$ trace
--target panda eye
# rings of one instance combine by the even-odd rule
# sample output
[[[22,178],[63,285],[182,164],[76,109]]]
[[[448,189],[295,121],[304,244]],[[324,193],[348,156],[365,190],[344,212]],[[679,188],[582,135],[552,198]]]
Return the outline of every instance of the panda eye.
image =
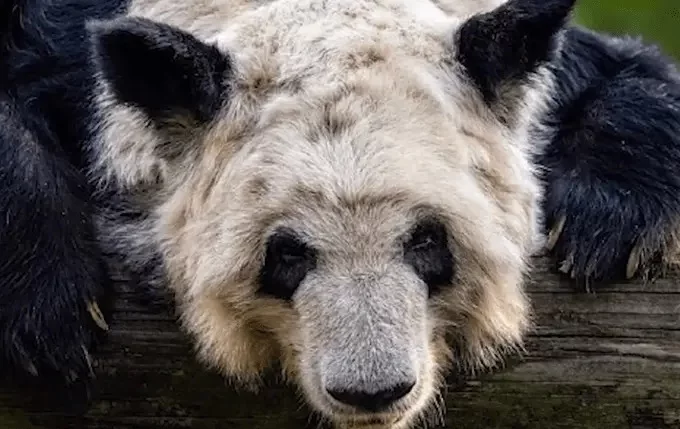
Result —
[[[278,253],[282,263],[289,265],[294,265],[305,261],[309,252],[305,245],[294,238],[284,240],[278,240]]]
[[[316,267],[316,252],[306,244],[291,231],[287,230],[278,230],[268,239],[265,254],[265,259],[260,274],[260,290],[268,295],[285,300],[291,299],[298,286],[306,276],[308,272]]]
[[[447,233],[445,227],[438,222],[434,221],[424,221],[416,225],[411,234],[406,246],[410,251],[425,251],[437,246],[446,245]]]
[[[439,221],[429,219],[420,222],[415,226],[404,244],[404,261],[409,264],[428,287],[430,294],[452,281],[454,270],[454,259],[448,244],[448,235],[446,227]]]
[[[414,235],[410,244],[410,250],[415,251],[419,251],[426,250],[437,244],[436,243],[436,238],[433,234],[429,233]]]

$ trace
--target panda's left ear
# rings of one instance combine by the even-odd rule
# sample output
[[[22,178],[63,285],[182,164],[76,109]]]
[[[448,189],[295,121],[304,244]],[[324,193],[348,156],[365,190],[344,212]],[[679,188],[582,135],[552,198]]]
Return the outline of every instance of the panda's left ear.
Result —
[[[229,57],[213,46],[206,44],[190,34],[172,26],[141,18],[121,18],[110,21],[88,23],[92,42],[94,60],[98,71],[118,101],[138,107],[153,121],[159,124],[174,121],[202,123],[211,120],[222,106],[228,90],[228,76],[231,69]]]
[[[473,16],[463,23],[455,34],[456,54],[458,62],[462,65],[467,76],[480,92],[485,102],[492,104],[503,100],[499,100],[508,90],[521,85],[542,65],[551,59],[557,48],[558,37],[566,23],[576,0],[510,0],[491,11]]]

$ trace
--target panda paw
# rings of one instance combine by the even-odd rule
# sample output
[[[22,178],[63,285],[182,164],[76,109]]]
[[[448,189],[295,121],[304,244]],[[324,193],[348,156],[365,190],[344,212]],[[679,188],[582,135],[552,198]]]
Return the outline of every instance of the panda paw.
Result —
[[[546,248],[555,263],[556,270],[572,280],[586,291],[591,292],[593,288],[612,282],[628,280],[637,277],[647,280],[655,280],[671,263],[675,253],[674,243],[678,243],[678,224],[663,215],[661,210],[654,210],[654,201],[641,201],[637,203],[624,203],[620,201],[607,201],[603,203],[595,198],[585,198],[579,201],[567,201],[568,205],[563,209],[547,213],[546,221]]]
[[[562,62],[552,113],[547,117],[546,124],[551,131],[549,141],[538,158],[544,185],[543,208],[548,248],[554,257],[558,270],[587,288],[637,277],[652,280],[677,262],[680,227],[680,85],[680,81],[667,60],[659,55],[657,50],[647,49],[635,42],[611,43],[573,29],[568,35],[571,41]]]
[[[4,290],[0,290],[0,326],[1,331],[0,344],[4,370],[8,376],[54,387],[73,387],[79,384],[87,389],[94,375],[91,353],[93,349],[109,328],[101,307],[108,308],[97,299],[102,290],[101,283],[84,284],[84,273],[72,268],[68,275],[63,268],[51,278],[29,278],[17,279],[12,283],[7,282]]]

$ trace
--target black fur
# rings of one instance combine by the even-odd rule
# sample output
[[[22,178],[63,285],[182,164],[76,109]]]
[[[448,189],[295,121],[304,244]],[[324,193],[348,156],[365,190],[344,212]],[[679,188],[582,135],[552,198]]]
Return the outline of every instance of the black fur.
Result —
[[[500,94],[509,87],[515,87],[523,82],[543,64],[551,59],[555,50],[557,36],[563,28],[576,0],[511,0],[491,12],[477,15],[466,21],[456,33],[457,58],[478,88],[486,102],[490,104],[497,102]]]
[[[264,262],[260,274],[260,290],[264,293],[280,299],[290,300],[300,284],[309,272],[316,267],[317,254],[315,250],[310,247],[293,232],[287,229],[282,229],[271,235],[267,242]]]
[[[417,224],[404,244],[403,248],[404,254],[404,261],[411,266],[427,286],[429,295],[436,293],[440,287],[451,283],[454,273],[454,258],[448,243],[448,235],[446,227],[436,220],[428,219]]]
[[[92,25],[94,51],[104,78],[110,85],[115,95],[120,101],[137,106],[153,120],[164,124],[175,117],[190,118],[198,122],[207,122],[219,111],[227,85],[226,74],[230,67],[229,59],[216,48],[200,41],[190,34],[171,26],[140,18],[123,18],[109,23]]]
[[[628,258],[635,244],[642,236],[650,253],[640,266],[644,272],[652,259],[661,257],[670,231],[680,219],[680,78],[671,63],[656,50],[631,39],[614,40],[577,28],[567,30],[563,53],[551,68],[557,79],[552,112],[545,122],[554,137],[537,163],[545,168],[545,199],[544,206],[548,230],[564,215],[565,223],[554,249],[556,261],[568,275],[583,282],[624,279]]]
[[[86,163],[85,148],[90,113],[84,100],[93,82],[93,70],[87,59],[83,21],[86,16],[110,17],[121,5],[113,1],[105,2],[82,0],[53,3],[42,0],[2,2],[0,45],[0,194],[0,362],[1,374],[16,377],[37,375],[58,385],[84,386],[87,390],[92,372],[89,355],[106,326],[92,302],[105,312],[111,291],[109,274],[94,236],[90,186],[82,169]],[[94,324],[93,313],[99,322]]]
[[[95,195],[87,179],[89,131],[93,118],[90,102],[95,72],[85,18],[108,19],[125,9],[126,0],[0,0],[0,220],[0,367],[7,372],[59,376],[62,380],[87,379],[91,372],[84,352],[94,345],[98,333],[86,303],[103,300],[110,288],[101,244],[94,240],[93,213],[101,213],[110,220],[144,224],[146,214],[115,191]],[[621,277],[633,246],[643,237],[649,256],[640,266],[646,269],[653,256],[661,256],[680,212],[680,80],[669,61],[655,51],[628,39],[616,40],[571,27],[564,35],[564,53],[554,57],[555,37],[573,2],[569,0],[513,0],[496,12],[471,19],[458,34],[459,58],[488,103],[525,79],[539,65],[547,62],[558,80],[551,111],[544,121],[551,137],[536,163],[544,167],[546,228],[550,231],[564,214],[566,220],[553,249],[557,263],[571,257],[567,273],[576,278],[603,282]],[[142,108],[154,121],[170,121],[173,115],[188,113],[198,122],[211,119],[229,86],[222,78],[231,66],[225,57],[178,30],[140,20],[125,20],[94,27],[99,64],[104,65],[117,97]],[[293,245],[293,264],[303,263],[281,277],[278,265],[291,240],[280,237],[282,241],[271,242],[263,275],[265,284],[284,283],[287,291],[273,291],[283,296],[290,295],[313,259],[296,260],[301,250]],[[129,268],[142,279],[163,277],[147,249],[127,249],[124,236],[106,246],[118,253],[134,253],[139,262]],[[412,263],[432,285],[440,281],[454,267],[430,267],[426,264]]]
[[[95,325],[87,310],[88,303],[101,302],[110,281],[95,240],[87,185],[81,173],[72,166],[58,147],[47,147],[47,142],[56,143],[55,135],[42,122],[36,121],[13,100],[0,97],[0,121],[4,125],[0,137],[0,217],[3,221],[0,234],[0,360],[33,374],[60,375],[70,380],[90,372],[87,353],[95,338]]]

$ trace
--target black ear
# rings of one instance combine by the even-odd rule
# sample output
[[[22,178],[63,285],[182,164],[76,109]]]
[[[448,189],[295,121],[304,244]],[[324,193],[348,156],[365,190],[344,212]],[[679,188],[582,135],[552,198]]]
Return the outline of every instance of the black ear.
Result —
[[[229,58],[215,47],[202,42],[192,35],[172,26],[141,18],[123,18],[110,21],[93,23],[88,26],[92,35],[94,59],[103,78],[109,85],[115,97],[121,102],[136,106],[146,113],[152,120],[160,122],[189,119],[200,123],[210,120],[220,108],[228,90],[228,74],[231,70]]]
[[[576,0],[511,0],[492,11],[472,17],[461,26],[456,35],[457,59],[464,67],[467,74],[477,87],[487,103],[495,103],[499,93],[509,85],[518,85],[524,81],[544,63],[550,60],[556,49],[557,36],[565,25]]]

